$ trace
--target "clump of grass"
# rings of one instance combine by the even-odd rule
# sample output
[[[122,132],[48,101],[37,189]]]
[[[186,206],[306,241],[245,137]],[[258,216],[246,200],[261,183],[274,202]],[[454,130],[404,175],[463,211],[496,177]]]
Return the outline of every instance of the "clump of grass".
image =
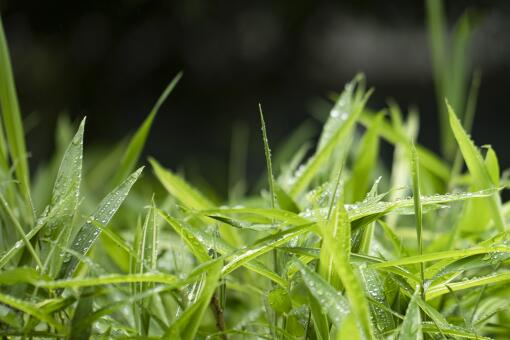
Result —
[[[178,82],[180,74],[169,84],[146,119],[127,144],[121,144],[103,152],[89,152],[83,163],[84,119],[73,136],[72,125],[64,119],[59,122],[55,157],[30,179],[23,130],[5,38],[0,25],[0,97],[2,112],[0,132],[0,228],[0,335],[5,338],[155,338],[184,339],[207,338],[364,339],[507,338],[510,334],[508,326],[510,237],[507,229],[510,204],[500,202],[502,183],[496,152],[489,147],[484,155],[467,134],[453,107],[446,105],[451,133],[458,146],[460,161],[446,162],[416,142],[417,120],[415,112],[405,118],[395,103],[375,114],[365,106],[372,91],[366,89],[364,76],[358,75],[345,88],[332,105],[313,153],[306,159],[310,135],[299,130],[281,150],[270,151],[270,115],[267,128],[260,108],[263,147],[267,166],[267,189],[242,196],[236,183],[245,183],[242,148],[234,148],[232,169],[236,169],[229,204],[214,201],[181,176],[150,159],[153,175],[141,176],[142,168],[135,170],[152,123],[160,106]],[[392,144],[395,154],[390,168],[384,168],[378,152],[381,141]],[[462,159],[468,170],[462,171]]]

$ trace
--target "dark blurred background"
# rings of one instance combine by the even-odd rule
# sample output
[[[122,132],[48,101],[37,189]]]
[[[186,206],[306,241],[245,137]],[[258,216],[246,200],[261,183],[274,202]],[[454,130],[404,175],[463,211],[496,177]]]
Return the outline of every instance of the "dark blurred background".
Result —
[[[35,164],[51,154],[55,122],[59,114],[65,112],[75,120],[88,115],[87,144],[114,143],[138,127],[169,80],[180,70],[184,70],[184,78],[159,112],[145,151],[171,168],[184,164],[196,169],[206,178],[222,187],[226,176],[232,130],[240,121],[248,124],[250,135],[250,168],[253,173],[264,166],[257,105],[262,102],[269,131],[270,142],[274,145],[312,113],[315,101],[326,98],[331,91],[338,91],[359,71],[365,72],[369,83],[376,90],[368,105],[376,109],[384,106],[388,98],[394,98],[404,107],[416,105],[421,113],[421,142],[437,151],[439,142],[436,108],[425,23],[424,3],[417,1],[274,1],[260,2],[189,0],[182,1],[43,1],[3,0],[0,8],[10,48],[22,110],[30,126],[29,148]],[[473,135],[479,145],[491,143],[500,156],[503,168],[510,166],[510,152],[507,148],[510,87],[510,3],[506,1],[446,1],[446,9],[451,27],[468,7],[480,11],[485,16],[475,35],[471,52],[473,65],[482,69],[483,77]]]

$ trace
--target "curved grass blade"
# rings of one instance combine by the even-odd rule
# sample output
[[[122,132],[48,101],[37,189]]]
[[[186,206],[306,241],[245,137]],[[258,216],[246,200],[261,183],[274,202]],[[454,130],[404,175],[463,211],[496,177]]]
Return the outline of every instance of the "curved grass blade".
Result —
[[[75,237],[71,245],[71,250],[75,251],[83,255],[86,255],[97,239],[101,231],[95,224],[96,223],[104,227],[108,224],[128,194],[132,186],[137,180],[143,170],[143,166],[129,176],[126,180],[110,193],[101,201],[96,210],[87,221],[83,224]],[[58,278],[67,278],[72,276],[80,260],[73,255],[68,262],[64,262]]]
[[[158,209],[158,213],[181,235],[192,251],[199,261],[209,263],[206,257],[210,257],[206,249],[213,249],[224,256],[227,254],[234,254],[237,250],[225,242],[221,238],[217,239],[214,239],[206,233],[200,231],[192,228],[184,223],[180,223],[176,220],[172,218],[162,211]],[[278,275],[261,263],[256,261],[242,263],[244,267],[269,279],[281,286],[286,288],[286,282]],[[225,257],[221,257],[222,261]]]
[[[11,296],[0,293],[0,303],[2,303],[13,308],[23,312],[36,318],[44,322],[53,327],[59,331],[63,331],[63,326],[59,323],[52,317],[46,313],[44,313],[41,309],[34,305],[18,299],[11,297]]]
[[[306,224],[293,227],[281,232],[262,238],[253,245],[236,252],[232,255],[225,258],[230,261],[222,268],[222,274],[226,275],[248,262],[268,252],[298,236],[310,230],[316,223],[312,222]]]
[[[155,175],[166,190],[179,201],[187,207],[190,208],[200,210],[211,209],[215,207],[213,203],[185,181],[173,173],[169,170],[165,169],[154,159],[149,159],[150,162],[153,168]],[[242,246],[243,244],[241,237],[234,231],[224,225],[220,225],[220,234],[229,244],[236,246]]]
[[[149,114],[130,141],[128,146],[123,155],[118,170],[117,170],[113,179],[113,186],[117,185],[133,171],[138,161],[144,146],[155,117],[160,108],[178,83],[182,76],[182,72],[179,72],[171,81],[160,96],[151,110]]]

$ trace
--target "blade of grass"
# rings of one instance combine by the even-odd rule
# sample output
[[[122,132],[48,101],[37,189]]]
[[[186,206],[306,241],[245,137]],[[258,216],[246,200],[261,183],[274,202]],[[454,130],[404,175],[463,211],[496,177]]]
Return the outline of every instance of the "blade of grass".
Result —
[[[328,223],[322,230],[323,243],[333,259],[334,267],[345,288],[351,309],[358,325],[362,330],[365,336],[370,339],[374,337],[368,304],[368,302],[364,294],[359,278],[350,262],[351,236],[351,228],[348,217],[347,212],[344,207],[342,199],[338,199],[336,206]]]
[[[420,186],[419,165],[417,153],[413,143],[412,142],[410,146],[411,164],[411,170],[413,193],[413,197],[415,213],[416,227],[416,232],[418,247],[418,251],[419,255],[423,255],[423,237],[422,239],[423,225],[422,206],[421,199]],[[423,262],[420,262],[421,294],[423,299],[425,295],[425,287],[424,289],[425,280],[424,271],[425,271]]]
[[[416,301],[417,296],[421,294],[421,289],[417,289],[410,302],[407,308],[406,314],[400,329],[398,340],[419,340],[423,339],[422,327],[420,310],[418,305]]]
[[[97,239],[101,231],[95,224],[96,223],[104,227],[108,224],[128,194],[132,186],[136,181],[144,168],[140,168],[132,174],[122,183],[105,197],[98,206],[96,210],[86,222],[81,227],[74,239],[71,245],[71,249],[83,255],[86,255]],[[68,261],[64,263],[58,277],[63,278],[71,277],[79,264],[79,259],[73,256]]]
[[[164,103],[170,94],[175,88],[182,76],[182,72],[179,72],[166,87],[165,89],[158,99],[147,117],[131,139],[128,146],[123,154],[121,162],[116,172],[112,182],[113,183],[112,187],[117,185],[133,171],[138,161],[144,146],[155,117],[163,103]]]
[[[29,209],[28,213],[33,214],[30,192],[30,186],[29,169],[27,157],[22,119],[19,106],[7,43],[2,22],[0,17],[0,101],[7,140],[12,161],[15,166],[16,177],[20,184],[23,196]],[[32,220],[35,217],[31,215]]]
[[[451,128],[456,139],[470,173],[472,175],[475,182],[474,184],[476,189],[485,189],[494,187],[490,176],[486,166],[480,153],[472,141],[464,130],[451,106],[447,103],[450,120]],[[505,223],[501,209],[501,201],[499,193],[494,193],[488,200],[493,221],[498,230],[502,231],[506,229]]]

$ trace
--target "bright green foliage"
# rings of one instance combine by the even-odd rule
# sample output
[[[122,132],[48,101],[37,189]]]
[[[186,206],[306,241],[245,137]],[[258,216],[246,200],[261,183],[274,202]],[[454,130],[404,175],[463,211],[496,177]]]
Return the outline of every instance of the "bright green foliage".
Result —
[[[469,21],[461,18],[450,52],[446,47],[442,20],[432,28],[434,67],[438,90],[453,106],[444,106],[450,142],[459,146],[454,163],[449,152],[445,161],[417,142],[419,116],[414,110],[405,118],[395,102],[375,113],[366,107],[371,90],[366,91],[364,75],[357,75],[332,104],[318,139],[313,140],[315,129],[306,122],[272,153],[268,138],[272,116],[260,113],[266,170],[258,186],[251,190],[244,174],[247,145],[233,145],[229,197],[211,198],[203,189],[151,159],[151,170],[141,177],[142,167],[135,171],[158,109],[180,79],[180,73],[169,84],[130,142],[101,150],[84,149],[85,119],[77,127],[62,118],[58,124],[55,155],[30,180],[21,120],[5,38],[0,29],[0,180],[0,330],[3,338],[248,339],[505,339],[510,337],[510,233],[507,229],[510,203],[501,201],[501,191],[507,183],[495,152],[489,145],[480,150],[468,135],[476,101],[476,81],[464,109],[466,60],[462,58],[469,36]],[[384,141],[393,146],[394,156],[390,168],[381,160],[379,148]],[[442,8],[437,0],[427,1],[431,21],[440,20]],[[455,113],[466,118],[462,124]]]

